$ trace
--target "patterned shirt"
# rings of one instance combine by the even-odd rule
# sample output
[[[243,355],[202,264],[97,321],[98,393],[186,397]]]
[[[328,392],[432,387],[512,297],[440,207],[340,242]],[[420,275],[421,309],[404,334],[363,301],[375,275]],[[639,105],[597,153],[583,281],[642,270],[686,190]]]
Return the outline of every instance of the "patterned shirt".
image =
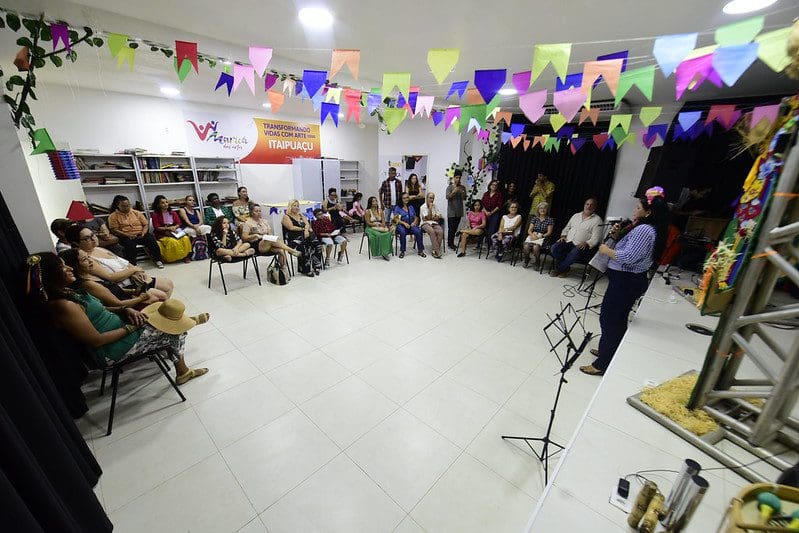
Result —
[[[534,186],[531,193],[532,200],[531,211],[533,213],[537,213],[538,206],[541,202],[545,202],[552,206],[552,199],[555,188],[555,184],[548,180],[546,180],[541,187],[537,182]]]
[[[548,231],[549,226],[554,226],[554,222],[552,218],[548,216],[542,220],[537,216],[532,218],[530,224],[532,227],[532,231],[539,233],[543,235]]]
[[[381,208],[389,208],[399,203],[402,195],[402,183],[398,178],[393,180],[386,179],[381,184],[379,192],[382,204]],[[394,188],[394,193],[392,196],[392,184]]]
[[[320,216],[311,222],[311,226],[315,234],[320,237],[324,234],[328,235],[332,233],[336,230],[335,226],[330,218],[326,216]]]
[[[621,239],[616,246],[615,251],[616,257],[611,259],[608,264],[611,269],[624,272],[637,273],[642,273],[647,271],[651,266],[653,262],[653,251],[656,238],[656,231],[654,227],[648,224],[640,224]]]
[[[211,238],[211,243],[214,250],[219,249],[231,249],[235,247],[240,241],[240,239],[233,230],[232,228],[229,228],[225,242],[213,232],[209,234]]]

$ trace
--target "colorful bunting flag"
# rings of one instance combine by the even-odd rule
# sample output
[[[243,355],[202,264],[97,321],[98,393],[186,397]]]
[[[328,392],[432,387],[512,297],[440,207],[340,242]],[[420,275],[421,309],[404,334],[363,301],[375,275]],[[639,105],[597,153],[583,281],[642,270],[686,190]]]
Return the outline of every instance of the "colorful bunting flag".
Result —
[[[384,73],[383,78],[383,83],[381,91],[382,97],[389,97],[396,86],[401,93],[406,95],[409,94],[411,74],[410,72],[390,72],[388,73]]]
[[[227,90],[228,96],[230,96],[232,91],[234,80],[233,76],[225,72],[221,72],[217,83],[215,87],[215,91],[222,86],[226,86]]]
[[[359,72],[360,50],[354,49],[335,49],[332,51],[331,64],[329,78],[332,79],[340,70],[346,64],[354,79],[358,80]]]
[[[572,154],[576,154],[576,152],[580,150],[584,144],[585,144],[586,140],[585,138],[576,137],[571,140],[570,146],[572,153]]]
[[[55,150],[56,149],[52,140],[49,134],[45,128],[42,128],[34,130],[32,140],[34,148],[30,155],[37,155]]]
[[[525,138],[526,139],[522,139],[523,143],[523,147],[524,151],[526,151],[530,148],[531,144],[531,142],[530,140]]]
[[[533,123],[542,117],[545,112],[544,105],[547,99],[547,89],[541,89],[541,90],[520,95],[519,100],[519,105],[526,117]]]
[[[453,82],[451,85],[445,100],[449,100],[453,94],[457,93],[459,98],[463,98],[463,96],[468,86],[468,80],[464,81]]]
[[[432,120],[434,124],[434,126],[438,126],[444,118],[445,114],[443,111],[433,111],[430,115]]]
[[[295,89],[296,83],[294,79],[288,77],[283,80],[283,86],[282,93],[288,93],[292,97],[295,93]]]
[[[655,66],[651,65],[636,69],[629,70],[621,74],[619,79],[617,91],[615,97],[615,104],[617,107],[623,98],[633,86],[637,86],[640,91],[647,99],[651,101],[653,95],[653,91],[655,71]]]
[[[526,92],[530,88],[531,71],[524,71],[512,74],[512,82],[518,94],[522,94]]]
[[[581,111],[580,116],[578,121],[578,125],[583,123],[586,119],[590,118],[593,125],[596,126],[597,121],[599,116],[599,108],[584,107]]]
[[[327,79],[327,71],[311,70],[303,70],[302,84],[311,100],[322,87],[325,83]]]
[[[407,109],[388,108],[384,110],[383,117],[389,134],[393,132],[405,119],[407,115]]]
[[[273,52],[272,48],[259,47],[255,46],[249,46],[249,58],[254,70],[258,75],[259,77],[263,77],[266,70],[271,60]]]
[[[465,98],[467,104],[473,105],[476,104],[484,104],[485,100],[482,97],[479,92],[476,88],[472,87],[467,90]]]
[[[353,115],[357,124],[360,124],[361,120],[361,91],[353,89],[346,89],[344,92],[345,100],[348,108],[347,113],[346,120],[348,123]]]
[[[556,77],[555,81],[555,91],[563,91],[573,87],[581,87],[583,74],[580,71],[579,73],[569,74],[562,81]]]
[[[516,123],[512,123],[511,125],[510,123],[510,130],[511,134],[513,137],[517,137],[521,136],[524,132],[525,128],[525,124]]]
[[[764,16],[758,16],[729,24],[719,27],[715,32],[715,40],[718,45],[723,47],[728,46],[744,44],[751,42],[763,28],[764,24]]]
[[[477,136],[478,140],[479,140],[484,143],[487,143],[489,140],[490,131],[486,129],[482,129]]]
[[[135,54],[136,50],[127,46],[125,46],[117,52],[117,67],[119,68],[123,63],[128,62],[130,71],[133,71],[135,58]],[[187,74],[190,69],[190,66],[185,69],[186,74],[183,74],[182,79],[186,79],[185,78]]]
[[[668,77],[674,72],[676,67],[686,58],[689,52],[695,48],[698,36],[697,32],[687,34],[677,34],[658,37],[654,43],[653,54],[664,76]]]
[[[278,112],[284,103],[285,99],[285,94],[280,92],[270,90],[266,93],[270,103],[271,112],[274,114],[278,113]]]
[[[507,76],[507,69],[494,69],[492,70],[478,70],[474,71],[474,85],[484,101],[489,102],[494,98],[505,83]]]
[[[575,125],[565,125],[557,131],[557,136],[559,139],[572,137],[575,130]]]
[[[513,148],[515,149],[524,139],[521,135],[517,137],[512,137],[510,141]]]
[[[639,119],[644,126],[648,126],[658,117],[659,117],[662,111],[662,106],[652,106],[650,107],[641,107],[639,114]]]
[[[691,111],[679,113],[678,118],[678,122],[684,131],[688,130],[701,118],[702,111]]]
[[[382,98],[380,94],[372,93],[367,94],[367,112],[370,114],[378,108],[382,102]]]
[[[553,106],[565,117],[566,121],[571,121],[586,101],[586,94],[580,87],[576,87],[556,92],[553,94]]]
[[[567,121],[565,117],[559,113],[549,115],[550,124],[556,134]]]
[[[715,50],[712,57],[712,67],[716,71],[727,86],[731,86],[735,84],[741,76],[758,57],[758,42],[738,45],[722,46]]]
[[[264,91],[268,91],[274,86],[278,79],[278,75],[271,73],[267,73],[264,79]]]
[[[478,125],[479,129],[485,128],[485,124],[486,108],[485,104],[480,104],[476,105],[460,106],[460,116],[459,118],[462,123],[466,123],[468,127],[471,118],[475,119]]]
[[[110,33],[107,38],[108,46],[112,57],[116,58],[123,46],[127,47],[128,39],[128,35],[115,33]]]
[[[620,126],[618,126],[612,130],[611,130],[610,134],[613,139],[616,146],[620,147],[623,143],[627,141],[628,133]]]
[[[416,110],[414,116],[422,115],[427,114],[425,115],[430,116],[433,107],[434,101],[434,96],[419,96],[417,99]]]
[[[501,140],[502,144],[506,144],[511,140],[512,136],[510,132],[503,132],[505,131],[501,132]]]
[[[479,122],[474,117],[470,117],[467,121],[465,117],[462,116],[460,120],[462,122],[467,122],[466,131],[467,133],[472,131],[474,129],[478,134],[481,129]],[[463,107],[461,112],[463,115]]]
[[[50,29],[53,46],[53,51],[55,51],[59,42],[62,43],[67,52],[71,51],[71,45],[69,35],[69,29],[67,25],[58,23],[50,23]]]
[[[254,69],[251,65],[241,65],[237,63],[233,65],[233,76],[234,80],[233,85],[233,91],[235,92],[243,80],[248,85],[253,95],[255,94]]]
[[[593,61],[589,61],[584,64],[582,83],[582,89],[587,94],[595,80],[602,76],[611,93],[615,96],[616,95],[623,59],[611,59],[613,60]]]
[[[459,106],[450,106],[445,111],[445,120],[444,127],[445,131],[457,120],[460,118],[460,113],[461,111]]]
[[[512,113],[509,111],[500,111],[495,114],[494,123],[498,125],[500,121],[504,121],[506,125],[510,125],[512,118]]]
[[[626,51],[622,51],[604,55],[597,56],[596,61],[604,61],[616,59],[621,59],[622,61],[620,72],[623,73],[626,71],[627,62],[629,54],[629,50],[624,50]],[[592,87],[596,88],[602,80],[602,76],[599,76],[594,82]]]
[[[562,79],[566,76],[572,47],[571,43],[560,43],[558,44],[549,44],[535,45],[534,52],[533,63],[531,73],[531,86],[547,66],[551,63],[559,78]]]
[[[595,145],[598,149],[602,149],[602,148],[607,142],[609,138],[609,133],[601,133],[593,135],[593,141]]]
[[[324,96],[324,102],[332,102],[340,104],[340,100],[343,89],[339,87],[330,87],[323,90]],[[360,101],[360,91],[356,91],[358,100]]]
[[[611,116],[609,126],[607,131],[611,133],[617,128],[621,128],[625,134],[629,132],[630,124],[631,126],[632,114],[615,114]]]
[[[430,68],[438,84],[443,84],[459,60],[459,49],[455,48],[450,48],[446,49],[432,49],[428,50],[427,61]]]
[[[676,98],[679,100],[687,89],[694,91],[705,81],[709,81],[718,87],[722,87],[723,82],[712,66],[712,53],[697,57],[688,59],[679,64],[675,72],[675,80]]]
[[[779,104],[772,105],[758,106],[754,108],[753,107],[750,124],[750,128],[754,128],[763,120],[767,120],[768,124],[772,124],[777,118],[779,111]]]
[[[193,67],[196,73],[199,73],[198,64],[198,60],[197,43],[184,41],[175,41],[175,58],[177,59],[178,67],[178,71],[180,71],[184,61],[188,60]]]
[[[324,124],[326,117],[331,116],[333,120],[335,126],[338,127],[338,117],[340,105],[335,103],[323,102],[321,106],[320,124]]]
[[[726,131],[735,124],[740,116],[740,111],[737,110],[735,104],[723,105],[720,104],[716,105],[712,105],[709,110],[704,124],[709,124],[716,120]]]
[[[559,149],[560,145],[560,140],[555,137],[548,137],[544,146],[544,150],[547,152],[555,151],[556,153]]]
[[[295,82],[293,86],[294,88],[293,95],[296,96],[300,95],[303,100],[305,95],[303,95],[304,85],[302,81],[300,80],[295,81]]]
[[[758,53],[758,57],[775,72],[780,72],[786,68],[790,62],[790,58],[787,53],[787,44],[792,28],[791,26],[763,34],[755,38],[755,42],[759,44]]]

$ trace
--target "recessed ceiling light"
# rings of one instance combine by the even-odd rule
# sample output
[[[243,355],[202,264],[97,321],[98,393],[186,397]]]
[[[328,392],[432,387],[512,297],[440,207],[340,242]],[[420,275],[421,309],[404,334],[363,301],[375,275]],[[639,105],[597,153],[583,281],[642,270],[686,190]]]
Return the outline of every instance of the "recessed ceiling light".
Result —
[[[168,96],[177,96],[181,93],[180,92],[177,88],[170,86],[161,86],[160,88],[160,92],[165,95]]]
[[[505,96],[513,95],[517,94],[517,90],[514,88],[504,88],[499,90],[499,94]]]
[[[330,27],[333,22],[333,16],[331,12],[325,8],[321,7],[307,7],[301,9],[298,14],[299,20],[304,26],[315,29],[324,29]]]
[[[267,102],[268,103],[263,103],[262,106],[267,109],[271,109],[271,103]]]
[[[726,14],[742,14],[756,11],[765,8],[774,4],[778,0],[732,0],[725,4],[722,10]]]
[[[229,65],[228,66],[232,64],[232,62],[228,60],[225,60],[221,62],[225,65]]]

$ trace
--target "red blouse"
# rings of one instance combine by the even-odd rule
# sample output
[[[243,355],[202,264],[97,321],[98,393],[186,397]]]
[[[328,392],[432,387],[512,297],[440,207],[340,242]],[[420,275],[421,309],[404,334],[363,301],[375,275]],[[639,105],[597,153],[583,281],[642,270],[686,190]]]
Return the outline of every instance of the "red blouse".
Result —
[[[491,211],[497,208],[501,208],[504,204],[504,196],[501,192],[497,191],[492,197],[490,192],[486,191],[483,196],[482,199],[483,208],[487,211]]]

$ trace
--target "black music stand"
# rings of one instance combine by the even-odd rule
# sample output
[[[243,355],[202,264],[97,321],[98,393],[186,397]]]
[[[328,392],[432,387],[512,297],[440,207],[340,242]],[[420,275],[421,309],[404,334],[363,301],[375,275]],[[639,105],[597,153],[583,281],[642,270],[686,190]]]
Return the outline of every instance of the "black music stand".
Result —
[[[504,440],[521,440],[525,442],[536,457],[544,465],[545,484],[548,483],[549,459],[566,448],[550,439],[557,408],[563,385],[567,382],[565,375],[582,353],[593,336],[592,332],[586,332],[576,311],[570,303],[565,306],[561,303],[561,311],[555,315],[543,329],[551,347],[550,351],[554,353],[561,364],[560,377],[554,402],[551,410],[546,432],[543,437],[511,436],[504,435],[500,437]],[[584,336],[578,347],[572,338],[572,333],[578,325]],[[551,327],[563,337],[554,342],[549,333]],[[566,354],[562,358],[557,350],[564,342],[566,347]],[[533,446],[532,442],[539,442],[543,444],[539,453]],[[570,325],[567,321],[567,313],[573,316],[574,320]],[[557,447],[555,451],[550,451],[550,446]]]

